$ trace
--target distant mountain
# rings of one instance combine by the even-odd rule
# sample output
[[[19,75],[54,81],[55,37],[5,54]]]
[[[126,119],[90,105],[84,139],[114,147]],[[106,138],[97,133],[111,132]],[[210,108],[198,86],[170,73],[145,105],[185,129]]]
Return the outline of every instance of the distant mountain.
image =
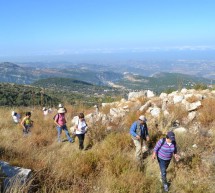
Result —
[[[46,79],[42,79],[37,81],[32,84],[34,86],[51,89],[52,90],[56,91],[71,92],[91,96],[97,94],[95,95],[100,95],[104,94],[109,95],[116,95],[121,93],[118,90],[111,87],[105,86],[93,85],[93,84],[78,80],[67,78],[48,78]]]
[[[157,73],[152,76],[154,77],[145,77],[128,73],[126,73],[123,79],[114,83],[117,85],[125,87],[129,89],[136,90],[145,90],[147,89],[152,90],[158,93],[159,93],[165,90],[171,89],[175,90],[179,89],[183,87],[190,88],[194,87],[197,84],[204,84],[206,85],[210,84],[210,80],[204,78],[187,75],[178,73]]]
[[[193,59],[187,59],[180,57],[177,59],[172,59],[172,52],[165,52],[166,57],[160,59],[152,57],[153,58],[149,59],[143,55],[139,53],[137,59],[132,59],[122,60],[122,58],[118,57],[118,61],[115,55],[115,61],[111,61],[111,57],[114,57],[109,54],[110,60],[106,57],[96,63],[84,62],[75,63],[73,62],[43,62],[20,63],[20,66],[34,66],[40,68],[47,68],[70,69],[84,69],[89,71],[98,72],[110,71],[111,72],[120,73],[128,72],[150,77],[155,73],[160,72],[178,73],[190,75],[203,77],[208,79],[215,80],[215,60]],[[204,54],[202,52],[198,54]]]
[[[105,86],[109,86],[108,90],[112,90],[109,88],[114,88],[114,92],[120,88],[131,90],[140,90],[149,89],[157,92],[161,92],[167,89],[177,89],[181,87],[185,87],[190,88],[197,84],[210,84],[211,80],[206,79],[199,75],[195,76],[181,73],[169,73],[160,71],[157,65],[148,66],[148,73],[150,70],[151,76],[146,76],[141,72],[144,71],[146,73],[147,70],[140,66],[136,65],[133,69],[129,67],[128,71],[123,73],[117,72],[117,68],[119,71],[119,66],[116,66],[116,70],[112,67],[114,71],[106,70],[104,66],[100,68],[95,68],[98,66],[94,65],[87,67],[87,64],[83,64],[63,69],[59,68],[42,68],[40,69],[32,67],[22,67],[12,63],[5,62],[0,64],[0,82],[6,82],[22,84],[32,84],[43,87],[48,88],[60,89],[65,91],[82,92],[81,90],[87,90],[87,93],[103,93],[106,88],[99,87],[94,89],[95,85]],[[169,66],[170,71],[172,68],[176,71],[184,71],[177,65],[173,64]],[[204,66],[204,70],[210,71],[211,75],[215,72],[212,70],[213,64]],[[199,69],[193,67],[193,71],[198,74],[199,73]],[[186,69],[190,69],[190,66],[188,64],[187,68],[183,67]],[[96,69],[91,69],[92,66]],[[59,82],[63,84],[58,85]],[[132,73],[135,71],[136,73]]]
[[[70,78],[84,81],[92,84],[101,85],[107,85],[108,80],[109,81],[116,81],[120,80],[123,76],[122,74],[114,72],[108,71],[98,71],[95,69],[90,70],[86,69],[83,67],[61,69],[57,68],[40,68],[40,69],[32,67],[22,67],[12,63],[6,62],[3,63],[0,63],[0,82],[7,82],[21,84],[30,84],[38,80],[46,78],[52,78],[57,77]]]
[[[21,67],[15,64],[7,62],[3,62],[5,63],[0,63],[0,82],[6,82],[24,84],[29,84],[42,77],[42,75],[37,70],[27,67]]]

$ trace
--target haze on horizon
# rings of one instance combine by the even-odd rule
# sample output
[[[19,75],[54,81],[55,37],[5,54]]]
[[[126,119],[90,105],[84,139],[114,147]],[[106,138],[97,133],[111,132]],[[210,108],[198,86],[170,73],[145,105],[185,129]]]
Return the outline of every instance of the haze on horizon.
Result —
[[[100,58],[104,57],[109,58],[109,54],[114,57],[133,57],[140,56],[142,52],[142,57],[150,57],[162,55],[163,58],[176,54],[186,54],[183,56],[193,54],[191,58],[199,57],[202,52],[202,58],[215,59],[213,56],[215,52],[215,27],[214,22],[215,14],[214,10],[215,4],[214,0],[165,0],[161,1],[151,0],[92,0],[88,1],[84,0],[66,0],[56,1],[48,0],[44,1],[40,0],[34,1],[22,0],[16,1],[9,0],[5,1],[1,1],[0,12],[0,61],[10,60],[14,61],[49,60],[59,60],[85,57],[88,58],[96,57]]]

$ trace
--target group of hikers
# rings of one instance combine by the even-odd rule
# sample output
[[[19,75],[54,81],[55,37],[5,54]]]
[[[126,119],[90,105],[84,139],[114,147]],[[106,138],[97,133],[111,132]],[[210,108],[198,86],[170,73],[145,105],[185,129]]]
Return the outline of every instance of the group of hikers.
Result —
[[[153,150],[152,159],[156,159],[157,158],[159,164],[163,186],[165,192],[168,192],[169,188],[169,185],[167,181],[167,173],[166,171],[169,165],[172,158],[173,156],[177,162],[178,161],[180,157],[177,153],[177,149],[175,135],[173,131],[169,131],[166,136],[166,137],[159,140],[156,144]],[[133,123],[130,128],[130,133],[134,143],[135,147],[136,147],[135,156],[138,161],[144,158],[144,153],[148,151],[148,149],[146,141],[149,141],[149,135],[148,128],[146,122],[147,120],[145,116],[141,115],[138,120]]]
[[[152,159],[157,159],[159,164],[161,175],[164,191],[168,193],[169,186],[166,175],[168,175],[166,171],[173,156],[177,162],[180,158],[177,152],[176,141],[174,131],[169,131],[165,138],[160,139],[156,144],[153,150]],[[130,134],[136,148],[135,154],[136,160],[141,161],[144,157],[144,153],[148,152],[147,142],[150,139],[147,124],[147,120],[145,116],[141,115],[138,120],[133,123],[130,128]],[[74,137],[75,136],[71,137],[66,124],[66,118],[65,114],[67,110],[63,105],[59,104],[57,114],[53,117],[57,130],[57,138],[58,142],[62,142],[61,135],[62,131],[64,131],[66,135],[69,142],[72,143],[74,142]],[[84,113],[79,113],[78,118],[75,124],[74,135],[78,137],[79,143],[79,149],[82,150],[84,149],[84,144],[85,134],[87,133],[88,127],[84,117]],[[33,126],[33,122],[31,119],[31,112],[26,112],[25,116],[20,123],[23,128],[23,134],[26,135],[30,132],[30,128]],[[14,118],[14,116],[21,118],[18,113],[12,112],[12,117],[13,115],[14,122],[19,123],[18,118]]]
[[[65,114],[67,111],[65,107],[64,108],[62,104],[59,104],[58,107],[57,113],[54,117],[53,119],[57,129],[57,138],[58,142],[63,142],[63,140],[61,138],[62,131],[64,131],[66,135],[69,142],[72,143],[74,142],[74,138],[77,137],[79,141],[79,149],[82,150],[84,149],[84,144],[85,134],[87,133],[88,127],[84,117],[84,113],[79,113],[77,122],[75,124],[75,128],[73,132],[74,137],[71,137],[66,124],[67,123]],[[16,123],[20,123],[23,129],[23,135],[25,136],[29,134],[30,132],[30,130],[33,125],[33,120],[31,120],[31,112],[27,112],[26,111],[25,116],[20,122],[21,116],[21,115],[16,112],[13,111],[12,114],[13,121]],[[44,111],[46,111],[49,109],[43,108],[43,115],[47,115]]]
[[[54,122],[56,125],[58,133],[58,142],[61,142],[61,135],[62,131],[64,131],[66,135],[69,142],[72,143],[74,142],[74,139],[71,137],[67,128],[65,114],[67,112],[66,108],[63,107],[63,106],[58,109],[58,113],[56,114],[54,118]],[[87,132],[88,127],[84,117],[84,115],[83,113],[79,113],[77,122],[75,124],[75,130],[72,132],[78,137],[79,141],[79,148],[80,150],[84,149],[84,143],[85,135]]]

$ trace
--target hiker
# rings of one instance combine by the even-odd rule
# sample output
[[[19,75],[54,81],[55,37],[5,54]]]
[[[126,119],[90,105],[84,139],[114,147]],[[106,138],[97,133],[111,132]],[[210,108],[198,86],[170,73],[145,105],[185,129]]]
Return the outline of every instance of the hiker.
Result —
[[[61,142],[61,136],[62,130],[64,130],[68,140],[71,143],[73,143],[73,139],[71,138],[68,130],[66,125],[66,121],[65,112],[66,114],[65,108],[59,108],[58,112],[55,116],[54,118],[54,122],[57,126],[58,136],[58,142]]]
[[[94,105],[95,111],[95,115],[98,115],[99,113],[99,109],[98,105]]]
[[[154,160],[157,156],[157,158],[160,168],[162,180],[163,185],[165,193],[166,192],[168,192],[168,185],[166,175],[167,172],[166,171],[170,163],[172,156],[174,156],[176,161],[178,161],[180,157],[177,154],[177,150],[175,138],[175,134],[171,131],[169,131],[166,136],[167,137],[159,140],[154,148],[153,154],[152,157]]]
[[[23,128],[23,134],[26,135],[29,133],[30,133],[30,129],[33,125],[33,121],[31,119],[31,112],[26,112],[26,114],[24,115],[26,115],[21,122],[21,124]]]
[[[43,107],[43,110],[42,108],[44,116],[48,115],[49,111],[46,107]]]
[[[134,142],[134,144],[136,148],[135,156],[137,160],[141,160],[143,157],[143,155],[146,151],[147,153],[148,148],[146,142],[147,141],[149,141],[149,137],[147,123],[146,125],[147,118],[146,120],[145,116],[141,115],[138,120],[134,122],[131,126],[130,131],[131,136]]]
[[[12,111],[12,117],[15,124],[16,122],[16,124],[20,122],[21,115],[14,111]]]
[[[65,113],[67,113],[67,109],[61,104],[59,104],[58,106],[59,110],[60,108],[64,108],[65,109]]]
[[[59,103],[58,108],[64,108],[64,107],[61,103],[60,105]]]
[[[75,131],[77,138],[78,136],[79,142],[79,149],[82,150],[84,149],[84,143],[85,135],[87,131],[88,127],[86,122],[84,118],[84,114],[82,113],[80,113],[78,117],[78,119],[75,125]]]

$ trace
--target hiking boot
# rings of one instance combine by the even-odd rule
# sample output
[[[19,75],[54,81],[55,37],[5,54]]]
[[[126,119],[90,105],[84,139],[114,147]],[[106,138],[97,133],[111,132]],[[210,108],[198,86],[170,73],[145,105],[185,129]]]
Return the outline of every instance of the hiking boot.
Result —
[[[167,192],[169,191],[168,186],[167,184],[164,184],[164,191]]]

